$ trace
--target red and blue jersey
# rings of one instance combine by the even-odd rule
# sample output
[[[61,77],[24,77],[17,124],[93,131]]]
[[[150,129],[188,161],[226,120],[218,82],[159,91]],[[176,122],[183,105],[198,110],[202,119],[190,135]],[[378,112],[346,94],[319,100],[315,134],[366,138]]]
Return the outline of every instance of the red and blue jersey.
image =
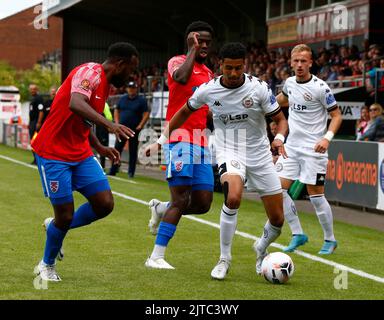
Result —
[[[183,106],[192,95],[195,90],[202,84],[212,79],[214,74],[212,72],[206,65],[195,62],[193,68],[191,76],[186,84],[180,84],[173,79],[173,73],[186,61],[186,55],[179,55],[170,59],[168,63],[168,76],[169,100],[166,117],[166,121],[170,121],[175,113]],[[206,128],[207,120],[208,108],[206,105],[193,113],[183,125],[177,131],[177,133],[171,135],[170,143],[182,141],[196,144],[202,146],[207,146],[207,138],[204,136],[193,136],[193,130],[197,128],[197,132],[202,131]]]
[[[32,143],[33,150],[40,156],[46,159],[74,162],[81,161],[93,155],[89,141],[90,127],[82,117],[72,112],[69,107],[72,93],[79,93],[88,97],[90,106],[98,113],[102,113],[109,93],[110,86],[108,82],[102,65],[97,63],[87,63],[74,68],[58,90],[51,107],[51,111],[38,134]]]

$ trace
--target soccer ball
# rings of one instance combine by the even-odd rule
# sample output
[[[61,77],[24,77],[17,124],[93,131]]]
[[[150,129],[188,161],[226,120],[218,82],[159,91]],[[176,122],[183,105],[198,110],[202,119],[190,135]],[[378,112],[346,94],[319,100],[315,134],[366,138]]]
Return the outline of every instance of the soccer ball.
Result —
[[[287,254],[280,252],[275,252],[266,256],[263,260],[261,268],[262,274],[266,280],[274,284],[282,284],[287,282],[294,273],[294,265],[291,258]]]

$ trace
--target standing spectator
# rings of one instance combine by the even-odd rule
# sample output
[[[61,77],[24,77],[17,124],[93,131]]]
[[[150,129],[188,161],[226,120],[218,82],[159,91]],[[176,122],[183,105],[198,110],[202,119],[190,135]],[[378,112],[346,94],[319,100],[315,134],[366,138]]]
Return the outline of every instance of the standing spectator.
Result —
[[[140,132],[149,118],[149,112],[146,99],[142,96],[138,96],[138,86],[136,82],[132,81],[128,83],[127,92],[119,101],[114,111],[114,118],[116,123],[119,123],[124,125],[135,131],[135,136],[129,139],[129,162],[128,175],[131,179],[134,177],[138,152],[138,137]],[[121,141],[116,141],[115,147],[121,154],[127,140],[121,138]],[[110,169],[109,175],[116,175],[119,165],[117,164],[113,164]]]
[[[44,114],[43,117],[42,124],[44,123],[50,111],[50,109],[57,91],[56,87],[51,87],[50,92],[50,99],[46,100],[44,104],[44,108],[43,110]]]
[[[367,106],[363,106],[361,109],[361,115],[360,119],[356,122],[356,140],[360,140],[360,138],[367,130],[371,123],[370,122],[369,107]]]
[[[39,131],[42,125],[44,114],[43,98],[38,92],[38,86],[35,84],[29,84],[29,90],[31,97],[29,108],[29,122],[28,126],[30,139],[31,141],[35,133]],[[36,165],[36,160],[34,152],[32,151],[34,159],[31,164]]]
[[[384,142],[384,121],[383,110],[382,106],[378,103],[375,103],[370,106],[369,111],[371,122],[368,129],[365,132],[359,139],[361,141],[375,141]]]

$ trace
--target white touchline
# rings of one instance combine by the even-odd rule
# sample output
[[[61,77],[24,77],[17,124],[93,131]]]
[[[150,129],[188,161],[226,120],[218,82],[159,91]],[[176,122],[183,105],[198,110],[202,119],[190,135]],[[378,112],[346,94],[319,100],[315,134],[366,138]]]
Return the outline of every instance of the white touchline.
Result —
[[[339,269],[340,270],[344,270],[361,277],[369,279],[377,282],[384,283],[384,278],[379,277],[365,272],[360,270],[355,269],[320,257],[315,256],[299,250],[295,250],[294,253],[298,255],[302,256],[308,259],[322,263]],[[183,217],[215,228],[220,229],[220,225],[203,219],[192,216],[187,215]],[[149,202],[114,191],[112,191],[113,194],[119,197],[142,204],[148,206]],[[0,155],[0,158],[22,165],[30,168],[37,169],[37,167],[15,159]],[[260,238],[244,232],[236,231],[236,234],[247,239],[256,240]],[[285,247],[283,245],[276,243],[272,243],[271,246],[279,249],[283,249]]]

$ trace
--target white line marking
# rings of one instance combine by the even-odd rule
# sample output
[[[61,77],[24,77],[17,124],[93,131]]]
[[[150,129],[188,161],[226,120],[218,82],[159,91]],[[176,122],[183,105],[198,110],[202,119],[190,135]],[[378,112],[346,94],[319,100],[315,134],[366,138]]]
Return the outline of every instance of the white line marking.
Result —
[[[315,256],[299,250],[295,250],[294,253],[298,255],[302,256],[308,259],[322,263],[339,269],[340,270],[344,270],[361,277],[369,279],[380,283],[384,283],[384,278],[379,277],[365,272],[360,270],[355,269],[320,257]],[[122,198],[142,204],[148,206],[149,202],[133,197],[127,195],[119,192],[112,191],[113,194]],[[220,229],[220,225],[203,219],[188,215],[183,217],[215,228]],[[30,168],[37,169],[37,167],[5,156],[0,155],[0,158],[25,166]],[[247,239],[256,240],[260,238],[244,232],[236,231],[236,234]],[[280,244],[276,243],[272,243],[271,246],[280,249],[284,248],[284,246]]]
[[[108,174],[108,178],[115,179],[113,180],[121,181],[133,184],[139,184],[138,182],[122,178],[114,176],[109,176]]]

